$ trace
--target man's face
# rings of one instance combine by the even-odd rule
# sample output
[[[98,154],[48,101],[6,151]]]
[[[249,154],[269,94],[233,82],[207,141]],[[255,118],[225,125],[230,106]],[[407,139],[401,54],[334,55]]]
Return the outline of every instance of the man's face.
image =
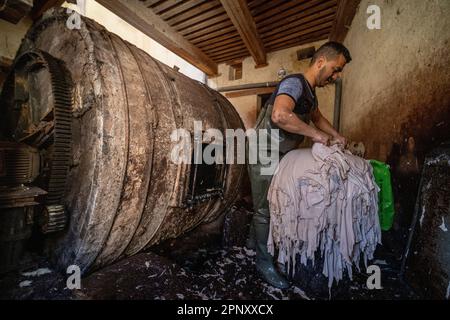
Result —
[[[341,73],[346,63],[345,57],[341,54],[336,57],[336,58],[328,60],[324,57],[319,58],[317,62],[318,71],[316,79],[316,85],[319,87],[323,87],[327,85],[332,84],[341,76]]]

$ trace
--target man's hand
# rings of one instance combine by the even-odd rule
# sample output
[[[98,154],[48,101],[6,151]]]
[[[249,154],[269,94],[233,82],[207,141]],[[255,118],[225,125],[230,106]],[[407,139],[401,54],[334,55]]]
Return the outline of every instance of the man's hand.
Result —
[[[338,134],[334,136],[333,137],[333,138],[331,142],[331,144],[339,144],[344,146],[344,148],[347,144],[347,139],[343,136],[339,134]]]
[[[316,133],[312,137],[312,141],[318,143],[320,143],[324,145],[329,146],[331,138],[329,135],[319,130],[316,130]]]

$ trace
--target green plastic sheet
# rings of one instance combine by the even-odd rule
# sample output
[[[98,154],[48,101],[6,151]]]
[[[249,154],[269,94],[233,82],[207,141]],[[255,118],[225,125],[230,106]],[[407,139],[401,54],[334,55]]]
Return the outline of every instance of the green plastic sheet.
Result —
[[[380,189],[378,196],[379,212],[380,224],[382,231],[387,231],[391,229],[393,223],[394,215],[394,202],[392,189],[390,169],[388,165],[382,162],[375,160],[369,160],[372,167],[375,180]]]

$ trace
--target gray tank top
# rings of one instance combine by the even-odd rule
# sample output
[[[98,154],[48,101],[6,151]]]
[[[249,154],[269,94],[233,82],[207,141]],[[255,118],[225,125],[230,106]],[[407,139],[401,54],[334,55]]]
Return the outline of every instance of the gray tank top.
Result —
[[[298,78],[302,87],[301,94],[297,100],[293,112],[297,116],[308,125],[311,119],[311,113],[318,105],[317,98],[314,90],[310,86],[302,74],[294,74],[286,77],[280,82],[274,92],[261,111],[258,117],[255,128],[258,132],[258,129],[267,129],[268,134],[272,135],[272,139],[278,140],[279,144],[279,151],[282,155],[296,148],[303,140],[305,136],[292,133],[280,128],[273,122],[271,118],[274,102],[276,97],[279,93],[281,83],[287,79],[292,78]],[[267,137],[268,147],[270,150],[270,137]],[[278,129],[278,134],[274,131],[271,129]]]

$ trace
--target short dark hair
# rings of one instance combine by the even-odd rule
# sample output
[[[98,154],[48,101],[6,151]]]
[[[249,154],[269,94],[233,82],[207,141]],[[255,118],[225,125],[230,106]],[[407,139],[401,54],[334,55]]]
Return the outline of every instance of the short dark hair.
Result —
[[[322,45],[314,54],[311,60],[310,66],[311,65],[312,65],[317,61],[320,56],[323,56],[328,59],[333,59],[337,57],[337,56],[341,54],[345,57],[346,63],[349,63],[352,59],[349,50],[342,44],[337,42],[331,41]]]

